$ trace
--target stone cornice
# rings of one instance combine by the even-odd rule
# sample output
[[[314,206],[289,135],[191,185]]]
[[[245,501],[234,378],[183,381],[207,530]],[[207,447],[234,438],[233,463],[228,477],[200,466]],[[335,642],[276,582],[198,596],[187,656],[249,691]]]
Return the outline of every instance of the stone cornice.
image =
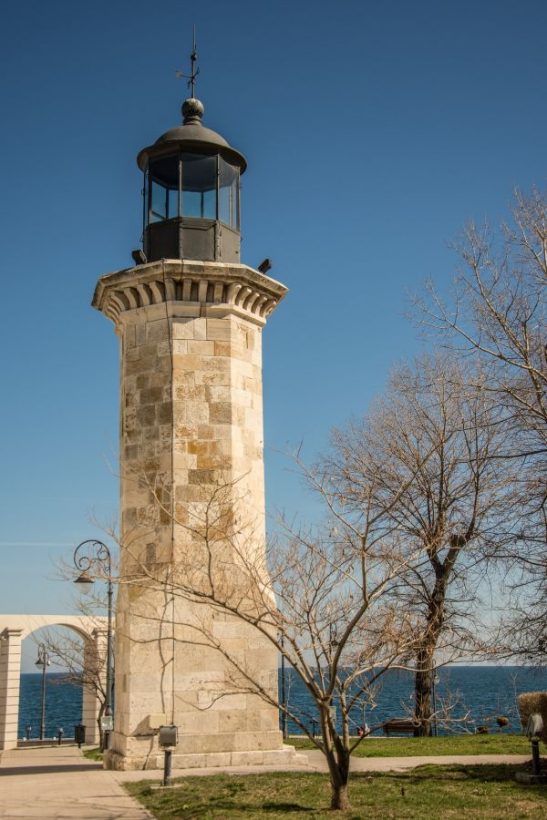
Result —
[[[154,305],[169,304],[171,315],[177,315],[177,308],[195,315],[220,317],[229,314],[237,314],[259,325],[265,324],[267,318],[288,291],[284,285],[245,265],[181,260],[163,260],[106,274],[100,278],[95,289],[92,306],[101,311],[116,324],[124,319],[124,314]]]

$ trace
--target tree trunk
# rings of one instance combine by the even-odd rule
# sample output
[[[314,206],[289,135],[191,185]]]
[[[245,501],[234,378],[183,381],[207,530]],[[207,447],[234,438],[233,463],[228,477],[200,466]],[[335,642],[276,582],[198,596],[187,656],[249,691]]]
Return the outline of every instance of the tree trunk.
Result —
[[[331,798],[331,809],[336,810],[346,810],[350,808],[350,804],[348,796],[348,787],[347,783],[339,783],[335,784],[331,782],[332,791]]]
[[[350,808],[348,793],[348,786],[350,763],[350,756],[349,749],[345,747],[342,739],[338,736],[331,723],[330,716],[325,707],[321,714],[321,721],[324,752],[329,770],[331,789],[331,810],[345,810]]]
[[[105,709],[105,703],[101,701],[99,711],[97,717],[97,723],[99,734],[99,749],[104,752],[104,733],[102,727],[102,719]]]
[[[457,552],[451,551],[451,556],[447,557],[444,564],[437,564],[435,569],[436,575],[435,586],[428,605],[427,622],[427,631],[417,655],[417,662],[415,680],[415,719],[419,724],[414,732],[414,736],[432,736],[431,720],[433,712],[432,699],[435,672],[434,665],[434,657],[438,640],[444,625],[444,607],[446,588],[451,571],[457,556]]]
[[[414,736],[418,737],[431,736],[432,732],[431,724],[432,712],[432,695],[434,671],[433,668],[433,646],[428,646],[418,652],[417,667],[415,678],[415,719],[419,725],[414,729]]]
[[[335,738],[336,751],[333,750],[327,758],[329,767],[331,787],[331,809],[336,810],[344,810],[350,808],[350,804],[348,794],[348,786],[350,762],[350,756],[348,750],[343,748],[339,738]]]

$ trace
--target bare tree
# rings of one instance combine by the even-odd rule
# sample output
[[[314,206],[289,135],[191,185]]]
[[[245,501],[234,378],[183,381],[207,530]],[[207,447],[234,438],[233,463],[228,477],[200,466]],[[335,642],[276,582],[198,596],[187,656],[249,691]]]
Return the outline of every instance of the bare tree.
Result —
[[[513,484],[510,472],[497,458],[504,447],[504,436],[495,421],[497,411],[489,394],[474,378],[475,374],[448,357],[422,358],[414,368],[401,367],[393,374],[387,394],[367,417],[333,433],[331,451],[319,466],[329,483],[329,494],[355,512],[368,504],[407,558],[405,572],[399,576],[396,590],[399,606],[414,616],[419,629],[415,659],[415,716],[419,724],[416,734],[429,734],[431,729],[433,681],[436,665],[485,646],[476,637],[477,600],[479,584],[486,562],[496,556],[511,534],[507,512]]]
[[[314,529],[297,529],[285,525],[264,553],[257,550],[252,527],[245,527],[234,511],[237,482],[217,488],[201,514],[194,513],[190,521],[176,523],[192,533],[192,551],[177,550],[171,564],[160,567],[140,563],[139,572],[120,583],[137,584],[165,595],[169,616],[175,620],[174,640],[218,651],[228,662],[230,675],[211,700],[242,693],[251,693],[284,712],[325,756],[329,768],[333,810],[349,807],[348,784],[351,754],[363,738],[356,736],[365,704],[373,707],[379,682],[389,669],[405,667],[416,651],[416,615],[398,604],[397,587],[415,557],[406,547],[400,549],[396,535],[374,509],[374,490],[355,514],[332,498],[311,478],[327,506],[325,525]],[[214,623],[236,620],[250,641],[257,632],[286,659],[292,674],[298,676],[315,707],[320,737],[310,728],[309,707],[301,711],[295,703],[281,702],[276,687],[265,681],[263,671],[249,666],[245,655],[220,638]]]
[[[463,266],[455,278],[453,296],[448,302],[443,300],[432,284],[428,288],[428,297],[418,302],[423,323],[433,329],[444,345],[453,347],[474,358],[486,389],[491,393],[499,411],[497,423],[503,423],[506,437],[504,450],[497,456],[507,461],[517,461],[520,465],[520,477],[514,488],[519,492],[514,505],[516,537],[507,553],[508,567],[519,569],[512,583],[514,619],[507,622],[506,644],[512,644],[519,655],[544,661],[547,656],[546,628],[547,570],[547,489],[547,378],[546,355],[547,209],[544,195],[537,188],[527,197],[516,191],[512,224],[502,225],[498,233],[472,225],[467,228],[461,241],[455,245]]]
[[[547,452],[547,384],[545,328],[546,314],[545,288],[547,284],[547,205],[539,191],[534,190],[528,199],[516,192],[513,225],[502,225],[499,237],[486,227],[468,226],[461,241],[454,245],[464,266],[455,278],[453,300],[449,303],[443,301],[433,286],[429,285],[429,299],[420,302],[425,323],[441,333],[444,343],[463,351],[478,353],[488,376],[487,388],[496,393],[497,398],[506,410],[517,438],[508,442],[508,454],[533,456]]]
[[[530,548],[530,536],[522,554],[519,542],[525,539],[517,537],[515,544],[507,550],[506,563],[510,566],[504,573],[502,581],[507,585],[508,593],[499,608],[500,614],[499,625],[493,637],[493,645],[498,656],[504,659],[517,659],[521,662],[538,666],[547,665],[547,611],[546,594],[547,590],[546,567],[546,560],[543,547],[539,546],[535,555]]]

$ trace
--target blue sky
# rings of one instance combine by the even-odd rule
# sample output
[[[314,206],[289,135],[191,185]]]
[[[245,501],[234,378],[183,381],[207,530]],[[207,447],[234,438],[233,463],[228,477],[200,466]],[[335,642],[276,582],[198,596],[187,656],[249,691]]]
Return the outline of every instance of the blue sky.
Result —
[[[327,446],[329,429],[365,411],[395,362],[419,349],[416,329],[404,318],[408,296],[430,275],[445,288],[456,264],[448,243],[470,219],[498,222],[508,213],[513,188],[545,184],[545,101],[547,4],[542,0],[459,2],[346,0],[342,3],[213,1],[199,5],[166,0],[153,6],[140,0],[97,0],[93,3],[22,0],[3,9],[1,156],[4,194],[1,201],[3,306],[0,326],[3,385],[1,412],[0,611],[55,612],[71,608],[70,584],[56,580],[54,563],[82,539],[102,534],[92,520],[109,523],[117,513],[118,349],[112,326],[89,306],[96,280],[102,274],[131,264],[130,250],[138,246],[141,228],[140,175],[135,163],[136,153],[177,122],[186,85],[175,77],[176,69],[187,69],[193,22],[197,27],[200,68],[198,95],[205,104],[205,123],[220,132],[248,158],[242,194],[243,261],[255,266],[267,255],[275,262],[271,274],[291,289],[264,332],[265,423],[268,508],[311,513],[313,504],[281,453],[303,441],[308,458]]]

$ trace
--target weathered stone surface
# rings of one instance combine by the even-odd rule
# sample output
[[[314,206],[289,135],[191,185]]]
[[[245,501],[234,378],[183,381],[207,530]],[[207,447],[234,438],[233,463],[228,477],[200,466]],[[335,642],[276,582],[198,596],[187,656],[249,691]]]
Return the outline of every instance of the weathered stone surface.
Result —
[[[119,585],[116,658],[116,722],[109,764],[115,768],[147,768],[163,765],[155,731],[150,728],[149,715],[163,713],[179,727],[179,742],[173,765],[196,766],[263,762],[265,751],[283,754],[276,710],[253,694],[224,695],[234,689],[233,668],[216,649],[194,645],[200,629],[211,630],[266,688],[277,686],[277,656],[265,637],[233,617],[218,617],[208,608],[170,597],[168,582],[173,573],[190,573],[197,584],[207,565],[208,548],[201,529],[214,494],[224,487],[229,495],[222,522],[228,532],[237,518],[243,544],[247,541],[258,556],[264,551],[264,508],[261,328],[285,290],[282,285],[245,266],[164,261],[105,276],[98,283],[93,304],[115,321],[121,341],[121,576],[142,580]],[[214,304],[175,301],[174,293],[214,294]],[[230,545],[216,535],[215,548],[231,556]],[[150,300],[135,307],[135,289]],[[195,282],[213,282],[213,287],[194,287]],[[131,288],[131,298],[123,299],[124,288]]]

